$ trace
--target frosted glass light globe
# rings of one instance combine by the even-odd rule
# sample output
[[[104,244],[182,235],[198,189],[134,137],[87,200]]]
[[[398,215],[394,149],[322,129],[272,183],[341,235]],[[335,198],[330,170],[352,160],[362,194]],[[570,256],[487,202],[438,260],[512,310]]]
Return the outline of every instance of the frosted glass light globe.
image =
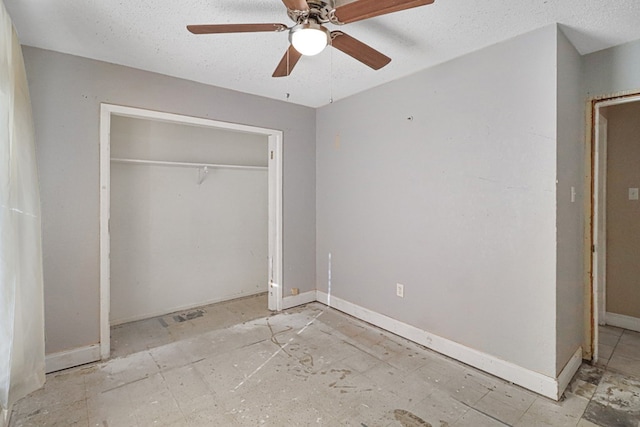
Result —
[[[290,42],[299,53],[306,56],[311,56],[319,54],[326,47],[329,42],[329,32],[323,27],[317,24],[310,23],[296,25],[290,32]]]

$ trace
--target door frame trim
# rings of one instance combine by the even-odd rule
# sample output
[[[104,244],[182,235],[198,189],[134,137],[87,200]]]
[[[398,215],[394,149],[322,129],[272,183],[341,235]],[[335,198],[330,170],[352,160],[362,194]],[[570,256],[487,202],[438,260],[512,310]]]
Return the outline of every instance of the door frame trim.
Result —
[[[207,127],[263,135],[268,137],[268,145],[274,152],[274,159],[269,161],[269,209],[269,260],[270,275],[278,286],[279,292],[269,292],[269,310],[282,311],[283,256],[283,132],[278,130],[171,113],[105,103],[101,103],[100,108],[100,270],[100,358],[107,359],[110,355],[110,324],[109,320],[110,306],[110,238],[109,226],[110,212],[110,180],[111,170],[110,141],[111,119],[112,115],[142,119]]]

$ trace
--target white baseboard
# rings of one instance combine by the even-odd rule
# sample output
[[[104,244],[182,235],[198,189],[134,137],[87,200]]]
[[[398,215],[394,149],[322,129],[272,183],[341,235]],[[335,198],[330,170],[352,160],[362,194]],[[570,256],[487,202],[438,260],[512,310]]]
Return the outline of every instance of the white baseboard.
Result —
[[[633,317],[614,313],[606,312],[605,317],[606,317],[605,324],[629,330],[640,332],[640,318]]]
[[[282,308],[286,309],[305,304],[316,301],[316,290],[310,291],[295,295],[284,297],[282,303]]]
[[[11,407],[7,408],[9,409],[4,409],[4,408],[0,410],[0,427],[6,427],[9,425],[11,412]]]
[[[100,344],[94,344],[92,345],[86,346],[47,355],[45,357],[45,365],[46,373],[53,372],[96,361],[101,360],[100,351]]]
[[[582,364],[582,347],[579,347],[574,354],[567,363],[558,376],[557,382],[558,384],[558,398],[556,398],[557,401],[567,387],[569,383]]]
[[[441,337],[344,300],[331,296],[330,306],[341,311],[438,352],[481,370],[540,394],[557,401],[580,365],[582,349],[578,349],[557,379],[536,372]],[[317,301],[328,305],[328,295],[321,291],[317,291]]]

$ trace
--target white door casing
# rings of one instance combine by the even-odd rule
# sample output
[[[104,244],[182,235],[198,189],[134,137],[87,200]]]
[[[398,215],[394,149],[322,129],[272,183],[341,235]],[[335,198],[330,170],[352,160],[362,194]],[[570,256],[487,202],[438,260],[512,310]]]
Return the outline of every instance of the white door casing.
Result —
[[[282,228],[281,214],[278,216],[278,211],[282,204],[282,196],[281,192],[271,191],[272,188],[282,188],[282,145],[275,137],[269,136],[268,182],[269,190],[269,208],[268,243],[269,247],[268,252],[269,256],[268,261],[269,266],[268,281],[268,309],[274,311],[281,311],[283,294],[282,289],[282,278],[283,274],[282,263]]]
[[[594,243],[593,266],[593,278],[597,292],[594,295],[594,301],[599,321],[595,323],[602,325],[605,324],[606,300],[606,221],[606,189],[607,167],[607,121],[598,107],[596,114],[596,131],[594,161],[594,195],[593,199],[594,207],[594,220],[593,239]]]

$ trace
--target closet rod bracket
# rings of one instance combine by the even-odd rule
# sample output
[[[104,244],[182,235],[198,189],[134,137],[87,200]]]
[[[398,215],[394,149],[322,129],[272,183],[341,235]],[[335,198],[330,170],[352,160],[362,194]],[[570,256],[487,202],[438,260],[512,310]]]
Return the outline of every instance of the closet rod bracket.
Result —
[[[199,177],[198,185],[201,185],[205,180],[208,174],[209,170],[208,166],[205,165],[198,169]]]

